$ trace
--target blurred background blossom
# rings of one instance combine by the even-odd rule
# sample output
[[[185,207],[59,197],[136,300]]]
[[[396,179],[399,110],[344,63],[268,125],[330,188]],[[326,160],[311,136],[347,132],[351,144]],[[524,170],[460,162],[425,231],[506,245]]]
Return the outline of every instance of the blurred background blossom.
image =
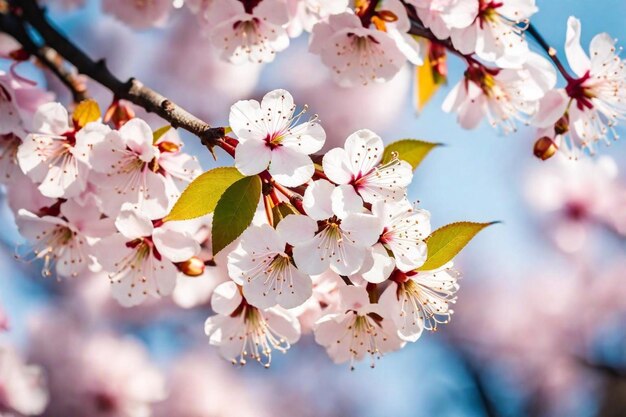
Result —
[[[462,254],[459,264],[464,273],[452,323],[434,335],[384,358],[373,370],[332,365],[310,334],[290,354],[276,358],[269,370],[254,367],[234,368],[223,364],[201,334],[211,289],[225,279],[225,271],[218,267],[178,285],[173,300],[154,301],[132,309],[120,308],[107,291],[108,281],[99,277],[59,283],[40,276],[37,266],[13,260],[14,249],[20,242],[3,195],[0,268],[0,327],[4,328],[0,350],[0,414],[19,415],[42,413],[46,416],[146,416],[150,411],[156,416],[372,416],[626,416],[626,285],[626,147],[619,141],[592,159],[572,160],[558,157],[542,163],[529,153],[535,132],[525,129],[510,137],[499,137],[487,123],[472,131],[461,130],[453,116],[440,111],[446,91],[441,90],[418,117],[412,105],[413,74],[408,65],[388,84],[338,89],[318,57],[307,52],[307,39],[298,39],[271,64],[235,66],[219,61],[211,45],[198,36],[197,18],[186,11],[174,14],[162,28],[136,31],[101,13],[98,2],[69,0],[51,1],[53,19],[93,56],[103,56],[120,77],[136,76],[215,125],[225,123],[231,103],[242,98],[260,98],[269,89],[285,88],[321,118],[328,133],[327,148],[338,146],[355,128],[372,128],[388,142],[405,137],[444,143],[419,168],[409,196],[439,214],[433,221],[435,227],[461,219],[500,219],[504,223],[481,236]],[[626,40],[626,2],[604,0],[599,8],[584,0],[539,1],[534,23],[552,45],[564,45],[566,19],[577,15],[585,26],[583,45],[601,30]],[[198,156],[205,169],[217,165],[196,139],[182,133],[187,151]],[[89,91],[103,104],[112,100],[109,94],[88,81]],[[464,68],[460,62],[450,59],[450,80],[458,79]],[[64,100],[66,91],[51,78],[48,85]],[[164,122],[142,114],[158,128]],[[34,68],[28,69],[34,78],[42,76]]]

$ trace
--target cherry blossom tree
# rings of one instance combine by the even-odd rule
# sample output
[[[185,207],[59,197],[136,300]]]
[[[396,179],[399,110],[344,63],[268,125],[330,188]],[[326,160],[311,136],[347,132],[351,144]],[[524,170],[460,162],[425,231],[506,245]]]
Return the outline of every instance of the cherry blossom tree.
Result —
[[[452,319],[461,275],[455,268],[455,257],[479,232],[496,222],[461,221],[433,228],[439,217],[414,201],[409,189],[418,166],[439,143],[412,139],[385,138],[364,126],[348,135],[341,146],[324,151],[328,132],[315,111],[285,89],[268,90],[260,100],[243,99],[221,109],[228,126],[213,126],[134,77],[122,82],[103,60],[94,60],[50,21],[43,4],[33,0],[0,0],[0,51],[9,68],[0,72],[0,173],[19,231],[29,244],[20,249],[19,258],[40,261],[43,276],[66,277],[68,281],[105,280],[119,305],[139,309],[169,297],[182,307],[211,306],[204,330],[209,344],[235,366],[254,361],[267,367],[309,332],[333,361],[355,367],[364,360],[374,367],[378,359],[442,327]],[[356,0],[294,0],[126,1],[102,0],[102,11],[136,30],[163,27],[182,7],[196,16],[198,42],[210,44],[225,65],[270,65],[299,36],[309,33],[308,49],[340,89],[389,82],[409,66],[415,67],[419,108],[447,81],[447,57],[458,57],[466,68],[444,99],[443,112],[454,113],[461,127],[474,130],[484,120],[505,135],[525,126],[538,129],[534,155],[554,166],[567,158],[590,158],[600,142],[608,142],[626,112],[626,72],[614,40],[607,34],[595,35],[587,53],[580,43],[581,22],[573,16],[568,20],[565,50],[570,72],[529,20],[540,11],[534,0]],[[147,364],[134,344],[103,333],[81,340],[80,355],[66,360],[85,368],[93,355],[103,362],[90,363],[96,375],[73,373],[80,387],[97,391],[99,412],[109,406],[128,416],[147,416],[149,405],[165,398],[160,375]],[[61,103],[46,88],[21,73],[22,65],[36,63],[68,88],[73,102]],[[197,137],[207,153],[231,158],[223,166],[205,171],[178,134],[181,129]],[[24,415],[40,413],[48,400],[38,387],[31,395],[39,401],[23,403],[19,392],[2,404]],[[30,369],[9,352],[6,369],[19,390],[26,390]],[[143,364],[140,374],[127,375],[125,354]],[[112,101],[99,103],[91,93],[93,85],[112,93]],[[81,1],[45,1],[64,9],[84,6]],[[152,386],[149,393],[137,392],[131,377]],[[570,194],[565,192],[557,204],[568,205]],[[584,212],[605,212],[589,203]],[[116,354],[119,362],[110,363],[102,357]],[[108,379],[130,385],[126,392]],[[53,401],[54,408],[75,411]]]

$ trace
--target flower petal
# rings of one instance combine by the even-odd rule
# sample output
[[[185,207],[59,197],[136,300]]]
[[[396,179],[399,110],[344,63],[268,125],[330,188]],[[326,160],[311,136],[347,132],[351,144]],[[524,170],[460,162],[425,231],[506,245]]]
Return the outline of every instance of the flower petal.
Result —
[[[217,286],[214,291],[211,298],[211,307],[217,314],[229,315],[239,306],[243,299],[236,284],[230,280]]]
[[[565,49],[566,55],[571,69],[575,72],[578,77],[583,77],[590,68],[591,66],[590,61],[583,49],[580,42],[581,32],[581,21],[571,15],[568,20]]]
[[[283,146],[281,146],[271,151],[271,160],[269,170],[270,173],[279,184],[289,187],[293,187],[301,185],[308,181],[312,176],[314,172],[314,166],[312,161],[309,156],[295,149]]]
[[[240,142],[236,148],[235,155],[235,166],[241,173],[248,176],[257,174],[267,169],[272,156],[272,152],[265,142],[251,139],[244,142]]]

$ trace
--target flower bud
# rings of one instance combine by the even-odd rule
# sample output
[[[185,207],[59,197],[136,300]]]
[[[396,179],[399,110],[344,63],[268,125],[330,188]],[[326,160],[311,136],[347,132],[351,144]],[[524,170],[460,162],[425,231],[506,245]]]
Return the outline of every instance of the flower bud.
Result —
[[[569,130],[569,118],[567,114],[563,116],[555,123],[554,128],[554,130],[556,135],[562,135],[568,132]]]
[[[395,22],[399,19],[398,18],[393,12],[386,10],[381,10],[377,12],[376,11],[376,15],[383,21],[388,22]]]
[[[178,267],[181,272],[187,276],[192,277],[197,277],[203,274],[205,269],[205,265],[203,261],[197,257],[193,257],[188,260],[184,262],[179,263]]]
[[[546,160],[550,158],[555,154],[558,149],[558,147],[554,141],[550,137],[544,136],[536,141],[533,152],[536,157],[542,160]]]
[[[135,117],[135,113],[130,104],[119,100],[114,100],[107,110],[104,117],[104,123],[109,123],[110,122],[114,124],[116,128],[120,128],[128,121]]]
[[[158,145],[159,150],[162,152],[166,152],[175,153],[179,151],[181,146],[173,142],[165,141],[164,142],[160,142]]]

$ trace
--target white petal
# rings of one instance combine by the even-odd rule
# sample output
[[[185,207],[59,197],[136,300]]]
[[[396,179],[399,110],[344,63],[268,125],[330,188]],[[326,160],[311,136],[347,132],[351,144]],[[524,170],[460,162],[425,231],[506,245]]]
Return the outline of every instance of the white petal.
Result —
[[[366,271],[361,273],[362,278],[371,283],[382,283],[390,276],[394,269],[395,265],[394,259],[389,256],[382,244],[378,243],[372,247],[371,254],[373,261],[372,266]]]
[[[580,42],[581,30],[581,23],[577,18],[570,16],[568,20],[565,49],[566,55],[571,69],[580,77],[584,76],[591,66],[589,59],[582,47]]]
[[[272,156],[272,152],[265,142],[253,139],[244,142],[240,142],[236,148],[235,153],[235,165],[241,173],[248,176],[257,174],[267,169]]]
[[[353,178],[353,174],[351,170],[350,160],[347,152],[341,148],[334,148],[327,152],[324,156],[322,161],[324,173],[330,180],[337,184],[348,184]]]
[[[312,176],[314,172],[314,166],[312,161],[309,156],[289,147],[280,146],[271,151],[271,161],[269,171],[272,176],[279,184],[289,187],[293,187],[301,185],[308,181]]]
[[[153,132],[149,125],[144,121],[138,118],[134,118],[123,125],[119,130],[120,135],[126,142],[127,146],[139,156],[139,158],[145,162],[150,162],[156,155],[156,151],[153,145]]]
[[[345,147],[351,167],[351,172],[357,176],[360,174],[364,175],[370,172],[376,166],[380,163],[384,150],[384,145],[382,139],[372,131],[367,129],[363,129],[355,132],[346,139]]]
[[[154,243],[158,251],[166,258],[173,262],[183,262],[198,254],[200,250],[200,245],[192,236],[186,233],[182,233],[167,229],[165,226],[155,229],[152,235]]]
[[[309,155],[318,151],[323,147],[326,139],[326,134],[322,126],[316,121],[311,121],[296,126],[290,129],[288,134],[286,134],[282,142],[283,146],[290,147],[296,149],[300,152]]]
[[[340,293],[342,309],[347,310],[353,310],[358,312],[367,307],[370,303],[368,294],[365,288],[352,285],[348,285],[340,287],[339,292]]]
[[[293,257],[298,269],[310,275],[316,275],[325,272],[328,268],[330,262],[330,258],[324,255],[325,253],[319,245],[321,241],[316,237],[300,244],[296,245],[293,249]]]
[[[383,229],[382,219],[374,215],[363,213],[351,213],[343,219],[342,218],[341,229],[347,233],[356,244],[364,247],[372,245],[377,242]]]
[[[283,89],[279,89],[268,92],[263,98],[261,104],[261,113],[264,119],[267,121],[270,128],[268,132],[271,134],[280,132],[286,129],[293,114],[296,107],[293,98],[289,92]]]
[[[291,214],[281,220],[276,229],[279,234],[284,241],[294,246],[305,241],[312,239],[318,228],[316,221],[306,215]]]
[[[332,202],[331,195],[336,186],[325,180],[319,180],[311,183],[305,191],[303,199],[303,207],[308,215],[315,220],[322,220],[327,219],[333,216]]]
[[[242,297],[236,284],[232,280],[221,284],[216,287],[211,298],[211,307],[217,314],[229,315],[240,305],[243,298]]]
[[[32,126],[35,132],[51,134],[56,135],[60,135],[69,131],[69,118],[67,110],[59,103],[46,103],[39,107],[37,111],[33,117]]]
[[[536,114],[530,122],[534,126],[541,128],[546,128],[551,127],[564,115],[570,100],[566,93],[563,89],[549,91],[539,103],[539,109]]]
[[[339,185],[332,191],[331,197],[333,213],[341,219],[345,218],[352,213],[359,213],[364,212],[363,201],[351,185]]]
[[[255,100],[237,101],[231,108],[229,118],[230,127],[242,143],[248,140],[264,140],[268,133],[261,121],[262,116],[260,104]]]
[[[352,275],[361,269],[361,267],[367,254],[367,249],[360,245],[344,241],[335,253],[329,255],[330,260],[329,267],[335,272],[340,275]]]
[[[279,308],[272,308],[263,312],[264,318],[271,329],[291,344],[296,343],[299,339],[301,331],[299,321],[287,311]]]
[[[120,212],[115,221],[115,225],[122,235],[131,240],[142,237],[151,236],[154,229],[152,221],[141,214],[131,206],[125,205]]]

